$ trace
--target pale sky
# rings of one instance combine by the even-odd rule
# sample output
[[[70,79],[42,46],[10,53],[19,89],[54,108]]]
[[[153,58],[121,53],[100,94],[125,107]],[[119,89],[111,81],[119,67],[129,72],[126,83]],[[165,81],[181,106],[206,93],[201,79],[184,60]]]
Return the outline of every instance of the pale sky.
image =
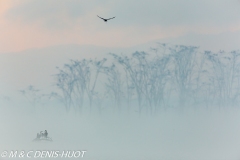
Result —
[[[177,38],[191,34],[202,35],[230,35],[240,35],[240,0],[118,0],[114,1],[110,0],[0,0],[0,53],[7,52],[16,52],[34,48],[42,48],[56,45],[77,44],[82,45],[87,44],[108,47],[129,47],[146,43],[155,40],[167,38]],[[116,18],[105,23],[96,16],[98,15],[107,18],[116,16]],[[236,37],[232,39],[228,37],[220,44],[227,43],[236,42]]]

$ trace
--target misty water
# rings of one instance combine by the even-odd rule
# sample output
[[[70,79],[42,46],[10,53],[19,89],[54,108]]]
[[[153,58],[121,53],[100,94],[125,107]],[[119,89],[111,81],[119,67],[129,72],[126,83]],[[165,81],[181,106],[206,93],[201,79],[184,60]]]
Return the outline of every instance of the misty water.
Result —
[[[227,109],[187,109],[183,111],[178,111],[171,109],[161,112],[157,115],[153,116],[145,114],[141,115],[134,113],[104,113],[101,115],[95,113],[89,114],[88,113],[80,115],[75,113],[67,113],[63,110],[59,109],[55,106],[49,109],[43,108],[39,109],[38,112],[30,112],[26,107],[16,106],[1,107],[0,120],[1,125],[0,150],[3,151],[19,150],[17,151],[44,150],[83,150],[87,151],[82,159],[117,160],[130,160],[134,159],[143,160],[151,160],[160,159],[169,160],[188,160],[197,159],[201,160],[240,159],[240,154],[239,150],[240,142],[240,110],[235,108]],[[53,142],[44,141],[38,142],[32,142],[38,132],[47,129],[50,137],[52,136]]]

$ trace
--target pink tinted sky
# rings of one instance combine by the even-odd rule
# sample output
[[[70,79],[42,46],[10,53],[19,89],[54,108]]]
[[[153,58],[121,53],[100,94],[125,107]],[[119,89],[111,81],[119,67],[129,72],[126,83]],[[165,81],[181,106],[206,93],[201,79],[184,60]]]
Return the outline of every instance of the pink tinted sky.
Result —
[[[186,0],[175,0],[171,1],[165,0],[123,0],[119,1],[101,0],[91,0],[87,1],[81,0],[51,0],[47,1],[37,0],[0,0],[0,53],[7,52],[15,52],[33,48],[41,48],[55,45],[70,44],[88,44],[109,47],[127,47],[142,44],[151,41],[164,38],[175,38],[192,33],[206,35],[215,35],[223,33],[240,33],[240,2],[236,0],[231,1],[227,0],[211,0],[211,2],[204,0],[197,0],[193,2]],[[116,18],[106,23],[97,18],[97,14],[106,17],[116,16]]]

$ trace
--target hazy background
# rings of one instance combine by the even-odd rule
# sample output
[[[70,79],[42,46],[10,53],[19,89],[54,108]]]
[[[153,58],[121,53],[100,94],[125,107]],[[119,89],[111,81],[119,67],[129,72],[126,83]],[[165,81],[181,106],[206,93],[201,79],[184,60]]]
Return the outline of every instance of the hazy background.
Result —
[[[80,0],[60,0],[62,1],[54,0],[45,1],[35,0],[1,0],[0,3],[0,32],[1,36],[0,41],[1,46],[0,53],[12,51],[22,51],[31,48],[41,48],[55,45],[72,44],[87,44],[106,47],[129,47],[155,41],[163,40],[167,42],[172,40],[176,43],[191,45],[192,44],[208,49],[228,49],[226,50],[238,49],[239,33],[240,26],[239,21],[240,16],[239,11],[240,2],[237,0],[197,0],[193,1],[185,0],[152,0],[148,1],[142,0],[123,0],[119,1],[101,0],[92,0],[88,1]],[[116,16],[116,19],[112,20],[107,23],[103,23],[103,21],[96,16],[98,15],[106,18]]]
[[[124,54],[129,55],[136,51],[150,52],[152,48],[156,47],[158,42],[199,46],[201,51],[208,50],[215,51],[224,50],[229,51],[239,49],[240,35],[240,0],[197,0],[193,1],[185,0],[123,0],[119,1],[101,0],[50,0],[46,1],[38,0],[0,0],[0,111],[0,152],[7,150],[79,150],[87,150],[85,159],[96,159],[107,160],[113,159],[126,160],[130,159],[149,160],[163,159],[168,160],[190,160],[194,159],[215,160],[219,159],[238,160],[240,156],[240,112],[238,108],[188,109],[182,112],[172,109],[161,112],[156,116],[140,115],[136,112],[126,113],[105,112],[101,115],[96,113],[79,115],[71,112],[66,115],[64,106],[54,102],[47,105],[39,105],[35,113],[25,98],[18,92],[30,85],[36,86],[44,93],[48,93],[54,90],[52,75],[57,73],[56,66],[61,67],[71,59],[96,58],[101,59],[109,53]],[[47,129],[54,142],[33,143],[32,141],[38,132]],[[116,18],[105,23],[96,15],[108,18],[116,16]]]

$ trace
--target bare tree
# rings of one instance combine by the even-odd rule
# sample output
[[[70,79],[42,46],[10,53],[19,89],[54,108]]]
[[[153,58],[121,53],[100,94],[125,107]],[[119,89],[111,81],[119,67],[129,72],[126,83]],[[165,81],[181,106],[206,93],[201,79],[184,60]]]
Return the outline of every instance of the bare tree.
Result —
[[[61,100],[64,104],[66,111],[69,112],[73,103],[73,94],[74,88],[75,78],[72,73],[73,73],[73,68],[66,64],[63,69],[59,69],[57,66],[57,68],[59,71],[59,73],[55,75],[54,75],[56,80],[56,84],[55,84],[60,91],[61,91],[61,95],[57,95],[60,96],[62,100]]]
[[[238,60],[240,53],[236,51],[233,51],[229,53],[223,51],[217,52],[219,53],[214,53],[210,51],[208,51],[204,53],[207,57],[207,58],[211,65],[211,71],[212,69],[211,76],[209,76],[209,77],[214,87],[213,91],[219,106],[232,105],[234,104],[239,96],[239,69],[238,69],[240,65],[238,61]]]
[[[168,48],[170,49],[173,62],[174,66],[173,77],[178,90],[179,96],[179,103],[181,107],[184,107],[188,96],[190,95],[192,88],[192,81],[194,72],[194,68],[196,63],[196,52],[198,48],[197,47],[189,46],[184,46],[180,45],[179,47],[178,45],[176,46]]]
[[[71,66],[73,69],[73,73],[72,73],[75,80],[74,90],[73,94],[74,93],[76,103],[80,112],[82,112],[83,105],[84,101],[85,94],[87,90],[87,85],[89,82],[91,74],[90,66],[92,62],[91,58],[90,60],[88,60],[84,59],[80,61],[78,60],[71,60]]]
[[[145,67],[146,63],[146,58],[145,60],[146,53],[144,52],[137,52],[133,53],[131,58],[129,58],[126,56],[124,57],[113,54],[112,54],[114,57],[118,62],[124,69],[127,73],[135,89],[137,95],[138,105],[138,112],[141,113],[143,108],[143,104],[142,104],[144,96],[143,89],[144,91],[144,78],[146,71],[147,71]]]
[[[33,106],[34,110],[36,109],[36,105],[41,102],[41,98],[44,96],[38,92],[40,92],[40,90],[35,88],[35,87],[31,85],[29,86],[24,90],[20,90],[20,93],[27,99],[29,103]]]
[[[151,64],[150,68],[148,72],[149,76],[148,88],[145,88],[150,91],[148,91],[149,97],[149,104],[153,103],[154,107],[154,112],[157,113],[158,109],[161,105],[162,104],[164,104],[164,91],[169,88],[166,88],[170,78],[170,72],[168,68],[169,60],[170,62],[170,57],[168,56],[164,56],[162,57],[156,57]],[[153,102],[150,103],[150,100],[151,101]]]
[[[123,95],[122,86],[123,88],[123,83],[121,79],[121,74],[119,70],[118,69],[115,64],[113,64],[109,67],[104,67],[103,69],[103,73],[107,76],[107,80],[105,84],[105,87],[110,91],[109,94],[113,94],[115,103],[115,106],[117,106],[119,112],[120,110],[121,112],[121,103]]]
[[[98,61],[98,60],[93,61],[93,70],[95,71],[93,71],[91,76],[87,77],[86,82],[86,89],[89,100],[90,106],[90,114],[92,110],[92,107],[93,99],[97,92],[95,91],[97,83],[98,78],[104,64],[107,60],[106,58],[103,59]]]

